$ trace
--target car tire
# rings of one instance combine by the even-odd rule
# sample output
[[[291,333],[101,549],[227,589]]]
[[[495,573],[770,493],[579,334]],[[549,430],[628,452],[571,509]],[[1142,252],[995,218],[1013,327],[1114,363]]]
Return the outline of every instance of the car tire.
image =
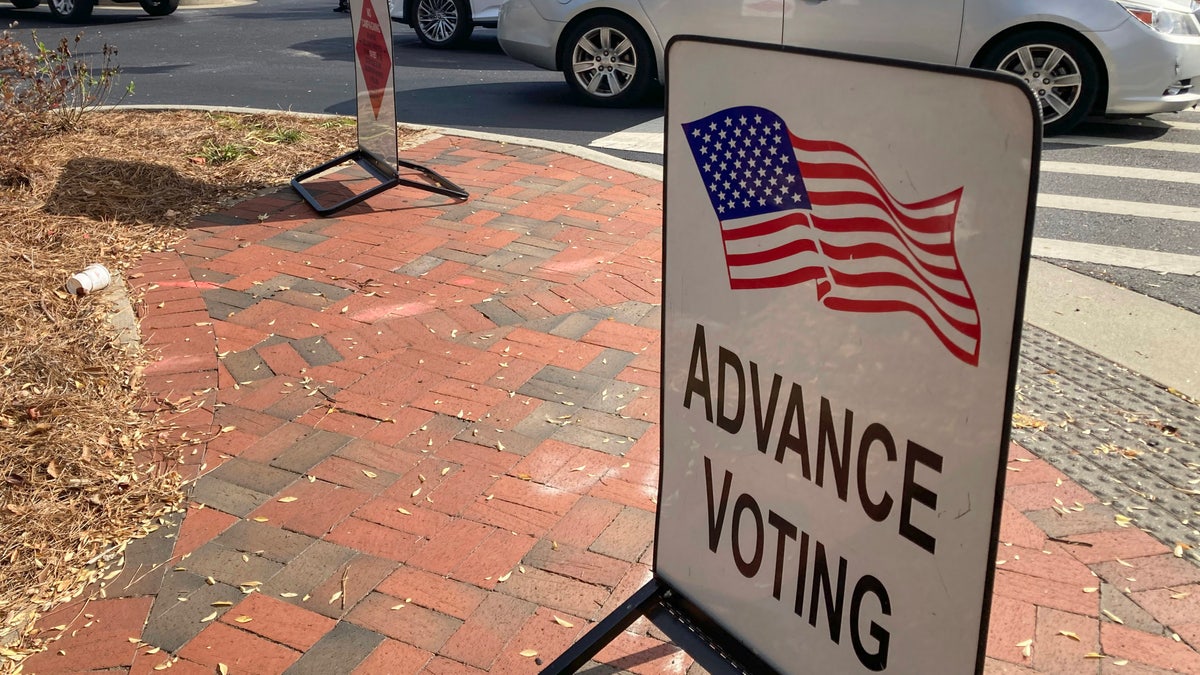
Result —
[[[412,4],[412,25],[418,37],[426,46],[437,49],[444,49],[462,46],[470,36],[473,30],[470,8],[466,0],[414,0]]]
[[[81,22],[87,20],[91,15],[94,8],[95,0],[48,0],[49,7],[52,15],[58,18],[71,22]]]
[[[140,5],[145,12],[151,16],[166,16],[175,12],[179,4],[179,0],[140,0]]]
[[[1023,80],[1029,85],[1040,107],[1044,135],[1049,136],[1065,133],[1077,125],[1092,109],[1099,91],[1100,77],[1096,61],[1089,50],[1077,39],[1067,34],[1051,30],[1033,30],[1012,35],[995,44],[980,61],[980,67],[1007,73]],[[1050,72],[1043,72],[1042,67],[1052,60]]]
[[[641,101],[655,77],[655,67],[652,46],[638,24],[622,16],[606,14],[591,17],[576,25],[569,33],[563,44],[560,63],[567,83],[575,95],[587,104],[604,107],[626,107]]]
[[[36,7],[40,4],[40,0],[10,0],[11,4],[18,9],[31,9]]]

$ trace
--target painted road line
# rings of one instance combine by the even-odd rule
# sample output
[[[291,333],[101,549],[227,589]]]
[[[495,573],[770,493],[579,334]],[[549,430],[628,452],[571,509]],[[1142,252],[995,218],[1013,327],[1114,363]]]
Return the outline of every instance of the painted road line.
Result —
[[[1091,146],[1105,146],[1131,149],[1200,154],[1200,144],[1173,143],[1160,141],[1144,141],[1115,138],[1089,137],[1083,136],[1059,136],[1045,139],[1044,143],[1052,143]]]
[[[1200,123],[1192,122],[1184,122],[1172,120],[1160,119],[1097,119],[1087,121],[1091,122],[1109,125],[1125,126],[1149,129],[1171,129],[1195,131],[1200,130]]]
[[[1034,237],[1031,253],[1035,257],[1114,266],[1173,274],[1200,276],[1200,256],[1195,256],[1110,246],[1096,244]]]
[[[1133,202],[1107,199],[1047,194],[1038,194],[1037,203],[1038,207],[1119,215],[1200,223],[1200,208],[1151,203]]]
[[[1046,262],[1034,260],[1030,262],[1024,316],[1026,321],[1074,343],[1089,351],[1116,362],[1192,397],[1200,397],[1200,342],[1195,337],[1200,334],[1200,315],[1096,279],[1064,269]]]
[[[659,117],[592,141],[589,146],[593,147],[659,154],[664,153],[664,119]],[[1137,178],[1175,182],[1196,183],[1200,177],[1193,173],[1126,167],[1110,167],[1100,166],[1090,171],[1070,168],[1074,166],[1094,166],[1083,164],[1075,164],[1063,162],[1042,162],[1043,171],[1066,173]],[[1159,141],[1143,141],[1109,138],[1074,136],[1065,136],[1046,139],[1047,143],[1062,143],[1075,145],[1112,146],[1132,149],[1151,150],[1200,154],[1200,144],[1188,144]]]
[[[595,147],[660,154],[664,153],[664,117],[656,118],[593,141],[588,145]]]
[[[1155,169],[1149,169],[1133,167],[1050,161],[1042,161],[1040,165],[1041,172],[1137,179],[1200,185],[1200,173]]]

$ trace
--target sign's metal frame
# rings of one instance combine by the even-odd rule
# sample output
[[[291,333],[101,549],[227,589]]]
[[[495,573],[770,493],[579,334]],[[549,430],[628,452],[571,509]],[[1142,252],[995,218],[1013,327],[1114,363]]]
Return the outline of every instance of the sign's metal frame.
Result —
[[[290,182],[293,189],[322,217],[338,212],[397,186],[404,186],[438,194],[461,201],[469,198],[469,193],[453,182],[425,166],[399,159],[394,101],[395,95],[393,77],[389,77],[382,95],[391,105],[387,106],[391,142],[388,156],[380,156],[364,142],[363,133],[364,126],[362,98],[367,92],[359,90],[359,73],[363,71],[358,48],[354,50],[354,60],[356,91],[355,95],[358,136],[356,149],[296,175]],[[331,205],[324,205],[302,182],[352,162],[375,180],[376,184],[365,190]],[[374,0],[350,0],[352,37],[357,35],[365,3]],[[385,11],[380,26],[387,45],[387,67],[392,70],[391,31],[390,17]],[[402,177],[398,171],[402,166],[425,179],[418,180]]]
[[[656,513],[653,578],[540,672],[547,675],[576,672],[639,617],[645,616],[704,668],[714,673],[774,675],[779,672],[750,648],[728,632],[701,607],[685,597],[657,574],[659,530],[662,525],[660,511]],[[996,72],[786,46],[699,36],[680,35],[671,39],[667,47],[667,73],[670,69],[672,47],[681,40],[839,59],[989,80],[1015,86],[1024,91],[1035,119],[1032,143],[1030,173],[1012,338],[1004,406],[1004,420],[1011,418],[1015,389],[1024,303],[1024,288],[1027,280],[1036,203],[1042,133],[1037,103],[1031,91],[1014,78]],[[988,556],[988,560],[996,559],[1004,490],[1010,427],[1006,422],[1002,427]],[[981,675],[984,667],[990,605],[994,579],[994,566],[989,565],[986,572],[983,611],[976,652],[976,674]],[[670,93],[668,86],[665,128],[672,129]],[[669,185],[664,184],[664,227],[667,221]],[[666,367],[660,367],[663,379],[660,390],[667,391]],[[664,271],[669,256],[664,236]],[[657,503],[662,504],[662,483],[660,479]],[[669,153],[664,155],[664,176],[669,175],[666,169]],[[664,450],[660,446],[660,476]],[[664,330],[667,318],[665,311],[662,318]],[[660,420],[663,412],[660,398]]]

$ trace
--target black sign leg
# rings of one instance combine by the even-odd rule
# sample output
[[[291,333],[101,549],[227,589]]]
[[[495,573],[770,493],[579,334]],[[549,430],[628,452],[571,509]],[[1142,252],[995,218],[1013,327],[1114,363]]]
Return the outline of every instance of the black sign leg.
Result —
[[[399,160],[398,165],[420,172],[429,182],[414,181],[398,177],[378,166],[374,158],[360,149],[340,156],[302,173],[291,180],[291,187],[321,216],[326,216],[354,205],[382,192],[398,186],[403,186],[415,188],[460,200],[466,200],[469,196],[468,192],[451,181],[432,170],[423,166]],[[349,162],[354,162],[376,180],[377,184],[363,192],[332,205],[322,205],[302,182],[307,179]]]
[[[608,615],[576,642],[570,648],[541,671],[542,675],[555,675],[575,673],[619,634],[639,617],[645,614],[649,608],[660,600],[663,588],[656,579],[652,579],[636,592],[619,608]]]
[[[669,637],[672,643],[692,657],[701,666],[714,675],[779,675],[779,671],[766,662],[712,620],[698,607],[679,594],[656,576],[634,594],[619,608],[608,615],[558,658],[541,671],[542,675],[562,675],[576,672],[640,616],[645,616]]]

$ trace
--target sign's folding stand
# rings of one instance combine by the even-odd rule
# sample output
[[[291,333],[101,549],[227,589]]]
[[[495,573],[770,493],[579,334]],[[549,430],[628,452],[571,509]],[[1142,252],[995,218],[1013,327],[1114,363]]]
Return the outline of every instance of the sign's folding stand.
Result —
[[[321,217],[335,213],[397,186],[406,186],[431,192],[460,200],[468,199],[470,193],[430,168],[403,160],[395,160],[399,166],[419,172],[429,181],[425,182],[406,179],[379,165],[369,153],[359,148],[299,174],[291,180],[291,186]],[[348,162],[354,162],[379,182],[367,190],[331,205],[323,206],[313,194],[303,185],[303,181],[323,173]]]
[[[391,22],[387,20],[389,3],[384,0],[350,0],[350,6],[355,72],[357,149],[297,175],[290,184],[320,216],[326,216],[354,205],[393,187],[406,186],[461,200],[469,198],[467,191],[429,168],[399,159],[391,27]],[[378,182],[364,191],[332,205],[322,205],[302,181],[353,162]],[[414,180],[400,176],[402,167],[418,174],[426,180]]]
[[[774,675],[778,672],[748,649],[662,580],[656,577],[647,582],[618,608],[604,618],[566,651],[542,670],[542,675],[563,675],[576,672],[638,618],[644,616],[657,626],[677,646],[713,675]]]

